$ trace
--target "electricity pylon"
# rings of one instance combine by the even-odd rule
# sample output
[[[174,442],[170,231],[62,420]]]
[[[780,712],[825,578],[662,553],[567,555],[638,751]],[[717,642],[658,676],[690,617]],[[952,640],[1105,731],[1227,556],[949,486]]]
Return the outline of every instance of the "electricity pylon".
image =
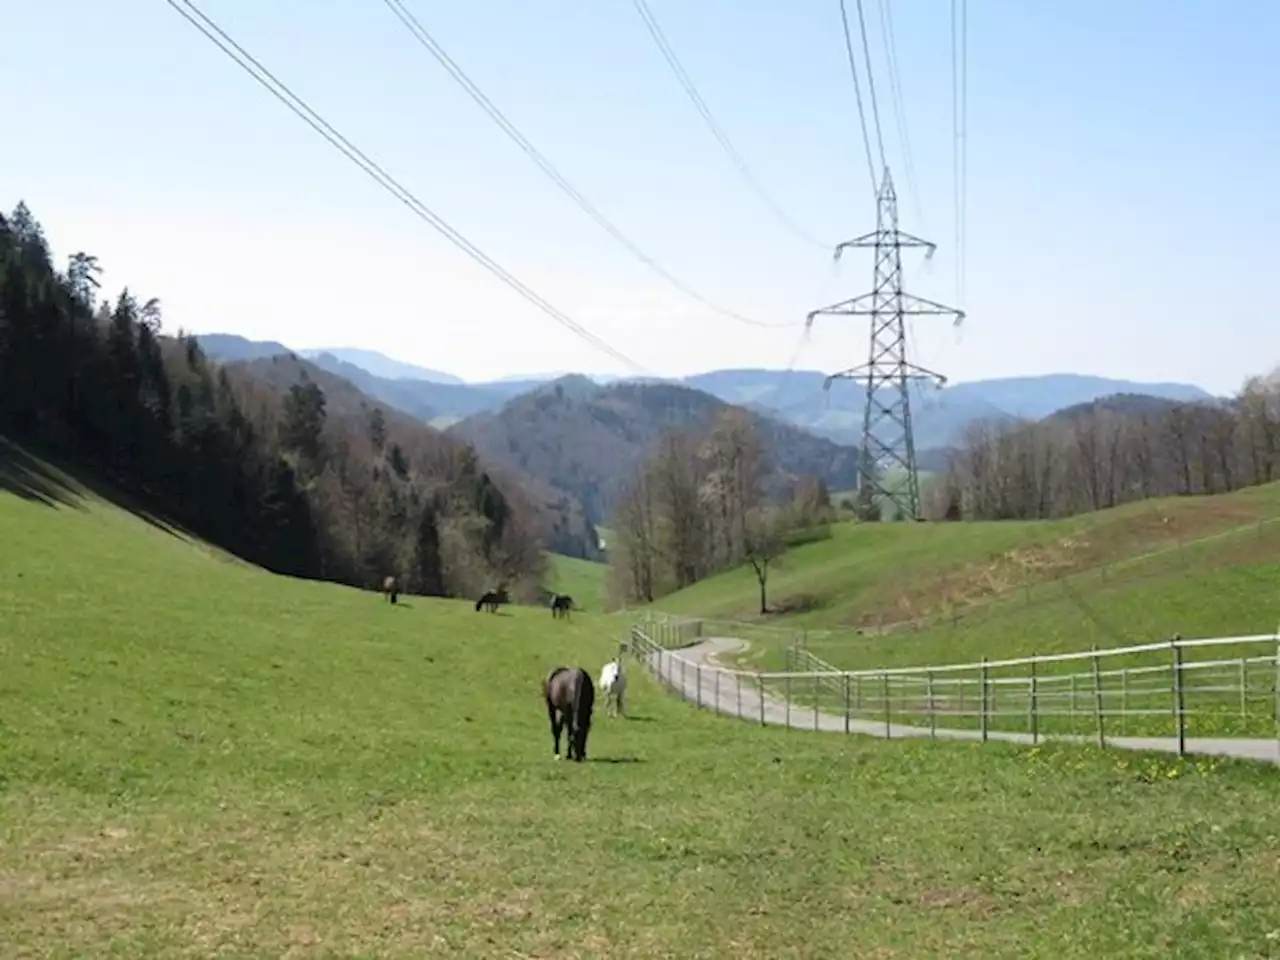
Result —
[[[870,518],[877,493],[891,501],[902,518],[919,519],[920,498],[913,431],[909,383],[926,380],[942,387],[947,377],[911,363],[907,356],[906,317],[917,315],[951,315],[956,326],[964,320],[964,311],[903,292],[901,253],[903,248],[923,247],[930,258],[937,245],[898,230],[897,200],[890,173],[886,167],[878,193],[877,231],[841,243],[834,252],[837,260],[846,247],[874,248],[874,275],[872,292],[809,313],[808,324],[818,315],[869,316],[871,320],[869,363],[828,376],[823,387],[827,390],[834,379],[849,379],[866,383],[861,452],[859,460],[859,514],[865,519]],[[905,483],[888,483],[886,470],[896,467],[906,472]]]

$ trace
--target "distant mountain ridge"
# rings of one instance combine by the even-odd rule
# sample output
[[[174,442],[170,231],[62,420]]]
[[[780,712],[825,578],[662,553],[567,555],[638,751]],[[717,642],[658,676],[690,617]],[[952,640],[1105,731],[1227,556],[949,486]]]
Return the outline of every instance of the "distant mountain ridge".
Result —
[[[1174,402],[1213,402],[1213,395],[1196,385],[1181,383],[1148,383],[1074,374],[1046,374],[960,383],[937,390],[918,386],[913,393],[913,418],[918,452],[949,447],[958,442],[966,426],[978,420],[1040,419],[1060,410],[1109,396],[1137,394]],[[254,341],[228,334],[206,334],[198,338],[209,357],[223,361],[253,359],[292,352],[309,355],[316,365],[351,380],[366,394],[441,429],[479,413],[496,411],[513,398],[551,383],[545,375],[466,384],[455,377],[400,362],[368,350],[293,351],[279,343]],[[711,371],[683,378],[644,378],[643,382],[682,385],[706,392],[722,401],[788,422],[816,435],[843,444],[859,444],[862,424],[863,398],[856,385],[838,381],[824,391],[825,373],[816,371],[741,368]],[[394,371],[415,370],[453,381],[382,376],[369,367]],[[582,376],[587,383],[641,382]]]
[[[478,413],[447,429],[446,434],[472,443],[482,459],[529,476],[581,503],[592,523],[605,523],[640,461],[652,451],[666,428],[706,428],[731,405],[705,392],[682,384],[621,382],[601,386],[583,375],[571,375],[516,397],[496,411]],[[780,495],[799,476],[821,477],[831,489],[847,489],[856,482],[857,452],[780,420],[747,411],[766,450],[773,469],[766,488]]]
[[[355,365],[377,377],[394,380],[419,380],[443,384],[462,385],[466,382],[455,375],[395,360],[377,351],[360,348],[344,347],[327,347],[299,350],[298,355],[312,360],[323,354],[328,354],[343,362]]]

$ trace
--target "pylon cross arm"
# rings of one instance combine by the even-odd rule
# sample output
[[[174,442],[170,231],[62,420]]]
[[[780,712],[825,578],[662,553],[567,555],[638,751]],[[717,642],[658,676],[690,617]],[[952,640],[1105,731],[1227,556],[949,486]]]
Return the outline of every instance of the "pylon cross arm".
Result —
[[[832,305],[811,311],[806,319],[810,324],[815,317],[823,315],[882,315],[887,312],[908,315],[954,315],[957,324],[965,318],[965,311],[904,292],[887,294],[874,291]]]
[[[866,364],[828,375],[824,381],[824,389],[829,389],[831,382],[837,379],[864,380],[870,379],[893,382],[903,379],[914,381],[918,380],[934,382],[941,386],[946,384],[947,380],[946,376],[915,364],[886,361],[883,365],[885,369],[879,370],[870,365]]]
[[[899,230],[889,230],[872,232],[843,242],[836,246],[834,252],[834,259],[839,260],[844,250],[850,248],[868,248],[876,246],[906,248],[925,248],[930,257],[936,249],[935,243]]]

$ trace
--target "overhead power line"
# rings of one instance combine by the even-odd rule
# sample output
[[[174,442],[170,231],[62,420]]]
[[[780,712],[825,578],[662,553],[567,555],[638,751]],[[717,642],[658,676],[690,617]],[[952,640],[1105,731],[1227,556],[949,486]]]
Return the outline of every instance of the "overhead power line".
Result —
[[[951,0],[950,9],[951,40],[953,146],[953,196],[954,236],[956,247],[955,274],[956,298],[962,305],[965,301],[967,241],[967,0]]]
[[[716,140],[749,186],[774,217],[796,236],[806,242],[828,251],[832,245],[818,240],[795,223],[761,185],[712,113],[683,67],[645,0],[633,0],[633,4],[643,20],[650,35],[675,76]]]
[[[887,167],[875,85],[862,0],[856,1],[862,49],[867,75],[869,96],[876,135],[879,156],[882,168]]]
[[[859,78],[845,0],[840,0],[840,8],[846,51],[855,97],[872,192],[876,194],[879,181],[873,156],[861,91],[861,84]],[[881,148],[881,169],[883,169],[883,152]]]
[[[722,306],[704,296],[676,277],[629,238],[563,176],[560,172],[492,102],[451,57],[401,0],[382,0],[385,4],[414,37],[521,150],[581,209],[616,241],[624,247],[638,260],[681,292],[717,313],[746,324],[762,327],[790,327],[799,325],[802,321],[770,322],[755,319]]]
[[[916,217],[923,225],[924,217],[916,185],[913,156],[910,140],[898,61],[892,11],[892,0],[878,0],[882,27],[881,34],[889,75],[891,101],[902,154],[904,172]]]
[[[334,128],[199,9],[193,0],[165,0],[182,16],[274,96],[416,215],[526,300],[589,344],[638,373],[646,374],[645,368],[578,323],[524,284],[421,202],[414,194],[395,180]]]

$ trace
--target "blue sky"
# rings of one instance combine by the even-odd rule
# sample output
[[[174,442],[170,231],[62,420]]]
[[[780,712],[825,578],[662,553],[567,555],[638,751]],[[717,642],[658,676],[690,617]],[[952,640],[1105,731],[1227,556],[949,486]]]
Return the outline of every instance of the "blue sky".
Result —
[[[960,380],[1060,371],[1195,382],[1223,392],[1280,362],[1280,313],[1270,300],[1280,259],[1280,3],[971,0],[969,13],[968,232],[964,330],[928,317],[913,324],[918,361]],[[5,124],[17,147],[0,150],[0,206],[27,199],[60,257],[82,248],[102,258],[108,287],[162,298],[168,327],[280,340],[294,347],[358,345],[471,378],[550,370],[621,371],[621,367],[527,304],[407,211],[252,81],[163,1],[4,0],[0,82],[22,109]],[[807,341],[798,327],[763,331],[706,311],[632,258],[557,190],[430,58],[380,0],[203,0],[202,9],[419,198],[523,281],[649,371],[667,376],[736,365],[840,370],[865,360],[867,327],[858,320],[820,319]],[[847,255],[839,265],[780,226],[737,176],[661,59],[630,0],[405,0],[450,55],[563,174],[643,249],[693,288],[737,311],[781,323],[869,288],[870,254]],[[650,6],[710,107],[766,188],[805,230],[831,244],[873,229],[874,211],[835,0],[650,0]],[[887,151],[901,192],[902,227],[940,244],[931,265],[908,258],[909,290],[955,303],[949,25],[947,0],[891,0],[920,210],[909,192],[892,114],[876,2],[865,0]]]

